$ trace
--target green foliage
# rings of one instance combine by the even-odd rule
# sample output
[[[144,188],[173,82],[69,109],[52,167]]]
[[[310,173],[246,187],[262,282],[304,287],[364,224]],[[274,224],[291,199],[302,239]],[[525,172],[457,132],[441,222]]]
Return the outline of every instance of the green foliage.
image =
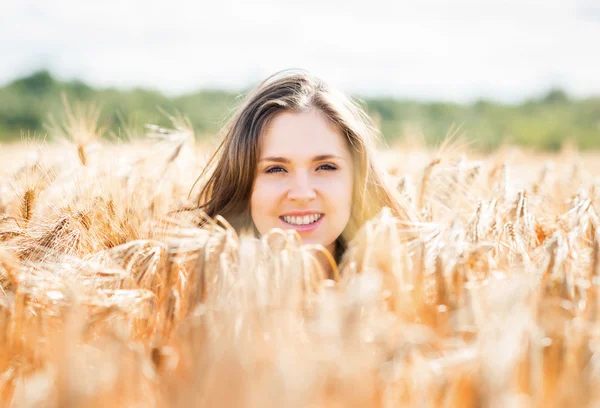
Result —
[[[571,98],[561,89],[552,89],[546,95],[515,105],[501,104],[483,100],[470,104],[441,103],[437,102],[426,103],[386,98],[364,99],[367,107],[388,142],[404,138],[416,129],[420,129],[427,142],[436,144],[445,138],[449,131],[458,126],[476,148],[491,149],[507,141],[540,149],[557,150],[565,140],[576,142],[582,149],[600,148],[600,98],[577,100]],[[51,117],[60,118],[64,111],[62,93],[72,103],[95,104],[101,108],[100,122],[107,134],[123,134],[123,128],[134,127],[139,131],[146,123],[169,126],[168,115],[183,114],[187,116],[200,137],[217,133],[225,124],[241,100],[240,95],[217,90],[205,90],[170,99],[157,91],[142,89],[123,90],[109,89],[95,89],[80,81],[58,81],[47,71],[39,71],[0,88],[0,141],[19,139],[22,132],[33,132],[43,135]]]

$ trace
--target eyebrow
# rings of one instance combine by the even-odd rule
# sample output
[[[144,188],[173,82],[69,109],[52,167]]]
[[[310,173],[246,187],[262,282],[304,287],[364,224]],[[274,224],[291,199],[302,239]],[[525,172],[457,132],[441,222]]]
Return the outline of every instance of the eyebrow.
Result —
[[[343,157],[335,155],[329,154],[325,154],[323,155],[318,155],[313,157],[312,160],[313,162],[334,159],[342,159],[343,161]],[[280,157],[266,157],[259,160],[259,162],[265,161],[278,162],[284,163],[288,163],[292,162],[287,158],[283,157],[278,156]]]

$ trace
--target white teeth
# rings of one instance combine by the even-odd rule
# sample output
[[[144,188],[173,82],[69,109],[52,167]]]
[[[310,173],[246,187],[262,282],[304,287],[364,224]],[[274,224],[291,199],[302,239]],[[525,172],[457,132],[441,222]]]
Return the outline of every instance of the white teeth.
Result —
[[[305,225],[310,224],[316,221],[321,218],[322,214],[311,214],[313,215],[301,216],[283,216],[284,221],[290,224],[299,225]]]

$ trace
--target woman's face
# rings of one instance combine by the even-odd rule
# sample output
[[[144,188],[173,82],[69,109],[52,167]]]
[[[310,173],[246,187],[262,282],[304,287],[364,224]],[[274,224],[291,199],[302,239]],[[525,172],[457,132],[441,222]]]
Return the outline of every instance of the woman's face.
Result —
[[[320,244],[326,247],[333,253],[335,242],[347,225],[351,212],[353,181],[353,165],[352,158],[345,139],[337,128],[328,122],[324,116],[317,111],[312,110],[304,113],[283,112],[274,117],[262,136],[261,155],[258,164],[251,199],[250,207],[252,219],[259,233],[263,234],[274,228],[293,229],[298,232],[305,244]]]

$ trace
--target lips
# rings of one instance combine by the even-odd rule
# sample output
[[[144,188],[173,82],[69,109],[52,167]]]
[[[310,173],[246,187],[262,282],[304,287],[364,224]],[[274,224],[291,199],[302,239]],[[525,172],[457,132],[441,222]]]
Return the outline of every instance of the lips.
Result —
[[[311,212],[303,214],[299,213],[280,216],[279,219],[282,224],[284,229],[293,229],[299,232],[304,232],[311,231],[317,228],[322,222],[325,216],[324,214]]]
[[[304,216],[300,215],[296,216],[290,215],[286,215],[282,216],[283,220],[289,224],[300,225],[307,225],[312,223],[316,221],[324,214],[314,213],[313,214],[305,215]]]

